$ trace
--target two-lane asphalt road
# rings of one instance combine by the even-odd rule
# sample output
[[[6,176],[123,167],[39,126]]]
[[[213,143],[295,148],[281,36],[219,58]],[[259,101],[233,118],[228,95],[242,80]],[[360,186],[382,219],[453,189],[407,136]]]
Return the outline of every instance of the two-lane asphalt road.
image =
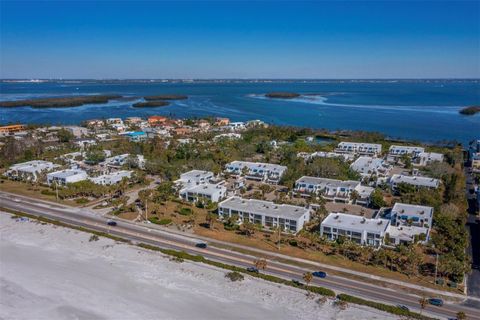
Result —
[[[154,229],[142,224],[135,224],[117,221],[117,226],[111,227],[106,224],[107,218],[95,214],[88,210],[73,208],[55,204],[46,204],[30,198],[0,192],[0,207],[57,220],[76,226],[80,226],[90,229],[105,232],[136,242],[140,242],[165,248],[183,251],[193,254],[199,254],[210,260],[242,267],[252,266],[254,256],[212,246],[203,249],[195,247],[195,239]],[[331,275],[323,279],[315,278],[311,284],[327,287],[339,293],[343,292],[374,301],[384,302],[393,305],[402,304],[415,311],[419,311],[419,297],[402,290],[395,290],[378,286],[357,280],[353,280],[338,276]],[[454,318],[458,310],[466,313],[469,319],[480,319],[480,310],[452,303],[447,301],[443,307],[428,306],[424,312],[440,318]],[[288,279],[296,279],[302,281],[302,276],[305,272],[314,270],[283,263],[269,259],[265,273]]]

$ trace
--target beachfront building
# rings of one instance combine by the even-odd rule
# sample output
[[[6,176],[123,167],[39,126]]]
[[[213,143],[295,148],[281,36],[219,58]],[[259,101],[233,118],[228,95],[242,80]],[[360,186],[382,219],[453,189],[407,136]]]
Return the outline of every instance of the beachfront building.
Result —
[[[403,225],[412,225],[420,227],[430,228],[433,222],[433,208],[428,206],[415,205],[409,204],[399,203],[395,203],[395,204],[391,211],[391,223],[396,226]]]
[[[14,125],[0,126],[0,135],[7,135],[11,133],[16,132],[22,131],[26,129],[26,126],[22,124],[16,124]]]
[[[366,143],[348,142],[340,142],[337,147],[335,151],[338,152],[343,153],[347,153],[365,155],[376,156],[380,154],[381,154],[382,148],[381,144]]]
[[[225,126],[229,125],[230,121],[230,119],[229,118],[225,118],[217,117],[215,120],[215,125],[218,126]]]
[[[122,171],[118,171],[106,174],[101,175],[97,177],[92,177],[88,179],[90,180],[96,184],[105,185],[111,185],[116,184],[122,181],[123,178],[129,179],[131,178],[133,171],[132,171],[120,170]]]
[[[411,185],[417,188],[428,188],[435,189],[439,187],[440,181],[436,179],[428,177],[416,176],[411,176],[399,174],[395,174],[390,177],[389,181],[390,187],[391,185],[392,190],[396,190],[398,185],[402,183]]]
[[[138,125],[145,121],[140,117],[128,117],[125,119],[125,123],[129,125]]]
[[[55,185],[59,185],[63,186],[69,183],[73,183],[81,181],[86,180],[88,177],[87,173],[83,170],[79,169],[66,169],[64,170],[58,171],[47,174],[47,183],[49,186],[53,184]]]
[[[106,124],[108,125],[119,124],[123,125],[123,122],[121,118],[110,118],[106,119]]]
[[[216,181],[213,172],[198,170],[191,170],[191,171],[181,174],[180,178],[174,182],[179,190],[179,197],[187,201],[194,202],[204,199],[214,202],[218,202],[226,197],[227,189],[224,185],[224,181]]]
[[[316,177],[304,176],[296,181],[294,188],[294,192],[299,195],[305,197],[311,196],[313,194],[322,196],[325,200],[340,203],[354,203],[361,205],[368,205],[370,202],[370,197],[374,190],[373,188],[361,185],[360,181],[345,180],[347,181]]]
[[[134,132],[129,132],[125,134],[129,139],[130,141],[135,142],[139,142],[144,141],[148,139],[147,133],[143,131],[136,131]]]
[[[414,160],[414,164],[420,166],[424,166],[432,164],[434,162],[443,162],[444,158],[444,155],[440,153],[430,152],[421,152]]]
[[[268,228],[280,227],[283,232],[297,233],[303,228],[304,224],[310,220],[310,209],[298,206],[283,204],[277,204],[267,201],[252,199],[245,199],[240,197],[234,196],[219,203],[218,208],[218,212],[221,217],[226,218],[233,216],[237,216],[241,222],[246,221]]]
[[[244,175],[247,179],[270,183],[274,184],[278,184],[283,175],[287,169],[287,167],[281,165],[265,163],[254,162],[240,161],[234,161],[226,165],[225,171],[233,175]]]
[[[362,178],[367,179],[373,176],[380,177],[384,177],[388,176],[392,168],[386,161],[380,158],[374,158],[367,156],[361,156],[351,164],[350,168],[354,171],[360,174]]]
[[[36,182],[41,174],[50,171],[60,166],[48,161],[38,160],[31,161],[15,164],[9,167],[9,169],[3,175],[9,178],[16,180],[23,180],[27,181]]]
[[[346,162],[348,162],[353,161],[355,157],[354,156],[353,154],[346,153],[328,152],[318,151],[320,152],[309,153],[305,152],[301,152],[296,155],[298,156],[296,157],[305,159],[305,161],[309,161],[314,159],[315,158],[333,158],[340,159]]]
[[[246,129],[246,124],[243,122],[231,122],[225,127],[229,130],[234,131],[241,131]]]
[[[97,144],[97,142],[95,139],[83,138],[84,139],[81,138],[73,140],[73,143],[82,149],[82,150],[87,148],[91,146],[93,146]]]
[[[413,159],[414,158],[416,158],[419,154],[424,152],[426,150],[422,147],[414,146],[410,146],[392,145],[389,149],[389,153],[386,159],[390,162],[395,162],[400,158],[406,155]]]
[[[354,215],[342,213],[330,213],[322,222],[320,228],[320,233],[322,237],[325,237],[329,240],[334,241],[342,237],[358,244],[379,247],[383,244],[385,235],[391,221],[383,219],[370,219]]]

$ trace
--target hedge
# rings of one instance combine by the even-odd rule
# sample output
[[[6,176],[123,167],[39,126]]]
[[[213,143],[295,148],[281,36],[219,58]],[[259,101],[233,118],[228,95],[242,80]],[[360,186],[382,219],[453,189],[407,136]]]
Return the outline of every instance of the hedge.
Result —
[[[381,303],[367,300],[349,295],[345,294],[340,294],[336,296],[338,299],[346,302],[360,305],[364,305],[370,307],[383,311],[393,314],[401,316],[405,316],[409,318],[424,320],[431,320],[436,319],[414,312],[405,310],[396,306]]]

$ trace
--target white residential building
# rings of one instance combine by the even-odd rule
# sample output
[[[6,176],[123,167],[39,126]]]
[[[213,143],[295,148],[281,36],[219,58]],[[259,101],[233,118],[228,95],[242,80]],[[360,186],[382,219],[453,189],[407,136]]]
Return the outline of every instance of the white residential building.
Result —
[[[418,154],[417,158],[414,160],[414,164],[421,166],[425,166],[437,161],[438,162],[443,162],[444,158],[444,155],[440,153],[430,152],[423,152],[419,154]]]
[[[15,164],[8,168],[10,169],[4,173],[5,176],[16,180],[23,180],[35,182],[39,177],[41,173],[50,171],[60,166],[48,161],[38,160],[31,161]]]
[[[350,142],[340,142],[336,148],[336,152],[351,153],[358,154],[373,155],[377,155],[381,154],[382,148],[381,144],[364,143]]]
[[[213,140],[216,141],[223,139],[240,139],[242,137],[241,134],[231,132],[233,133],[226,133],[220,134],[215,136]]]
[[[50,185],[54,184],[61,185],[65,185],[69,183],[73,183],[81,181],[86,180],[88,177],[87,173],[83,170],[79,169],[65,169],[67,170],[63,170],[50,173],[47,174],[47,184]]]
[[[231,174],[236,175],[241,175],[245,172],[245,177],[248,179],[277,184],[280,180],[287,169],[287,167],[281,165],[265,163],[254,162],[240,161],[234,161],[226,165],[225,171]]]
[[[105,185],[111,185],[119,183],[124,178],[130,179],[133,172],[134,171],[130,171],[123,170],[119,171],[106,174],[101,175],[97,177],[92,177],[88,179],[90,180],[96,184]]]
[[[388,161],[395,161],[399,158],[405,155],[407,155],[413,158],[417,157],[419,154],[424,152],[426,150],[422,147],[414,146],[407,146],[393,145],[389,147]]]
[[[310,153],[302,152],[298,153],[296,157],[303,158],[307,161],[316,158],[335,158],[340,159],[346,162],[348,162],[353,161],[355,157],[353,156],[355,155],[347,153],[327,152],[320,151],[318,152]]]
[[[396,226],[403,225],[413,225],[430,229],[432,225],[433,221],[433,208],[428,206],[414,205],[410,204],[396,203],[395,204],[391,211],[391,223]]]
[[[246,129],[246,124],[243,122],[231,122],[225,127],[228,129],[232,131],[241,131]]]
[[[225,218],[229,217],[233,215],[237,215],[240,221],[248,221],[252,223],[261,225],[267,228],[271,228],[279,226],[282,231],[287,232],[296,233],[302,229],[305,223],[310,220],[310,209],[298,206],[283,204],[277,204],[267,201],[252,199],[246,199],[234,196],[219,203],[218,208],[219,215]]]
[[[214,172],[197,170],[192,170],[182,174],[179,179],[175,181],[175,183],[179,189],[179,197],[187,201],[194,202],[204,198],[213,202],[218,202],[226,197],[227,189],[224,185],[224,181],[214,181],[215,177],[213,173]]]
[[[383,219],[370,219],[359,216],[342,213],[331,213],[321,222],[320,234],[328,239],[333,241],[341,237],[345,238],[362,245],[368,245],[378,247],[383,244],[384,236],[391,221]]]
[[[432,188],[436,189],[440,186],[440,180],[428,177],[416,176],[410,176],[398,174],[395,174],[390,177],[389,182],[390,185],[393,190],[397,189],[398,184],[403,183],[409,184],[414,186],[417,188]]]
[[[117,124],[118,125],[123,125],[123,122],[121,118],[109,118],[107,119],[106,120],[106,124],[109,125]]]
[[[394,245],[406,244],[413,243],[417,241],[421,243],[426,243],[429,239],[429,229],[421,227],[416,226],[402,225],[397,226],[389,225],[386,232],[386,236],[388,234],[389,244]]]
[[[294,192],[295,192],[302,196],[309,196],[313,193],[320,195],[326,200],[329,201],[344,203],[352,203],[354,200],[352,196],[355,191],[358,196],[355,202],[362,205],[368,205],[370,201],[370,197],[374,190],[373,188],[361,185],[360,181],[345,180],[347,181],[316,177],[304,176],[296,181],[294,188]]]
[[[380,158],[374,158],[367,156],[361,156],[351,164],[350,168],[354,171],[358,173],[364,178],[369,178],[372,176],[383,177],[388,176],[392,168],[386,161]]]

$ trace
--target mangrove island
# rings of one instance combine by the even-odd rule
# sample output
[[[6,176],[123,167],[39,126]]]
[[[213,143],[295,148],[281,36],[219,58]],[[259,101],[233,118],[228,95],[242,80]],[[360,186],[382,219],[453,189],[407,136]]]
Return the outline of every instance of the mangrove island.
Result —
[[[8,108],[29,106],[33,108],[51,108],[74,107],[81,106],[85,104],[99,104],[106,103],[110,100],[121,98],[123,96],[117,95],[94,95],[90,96],[76,96],[66,97],[46,98],[30,99],[10,101],[0,101],[0,107],[4,108]]]
[[[142,102],[134,103],[132,106],[132,107],[137,108],[158,107],[168,106],[169,104],[169,102],[163,101],[148,101],[146,102]]]
[[[188,96],[184,95],[166,94],[164,95],[158,95],[150,96],[146,96],[143,98],[147,101],[169,100],[183,100],[188,99]]]
[[[479,112],[480,112],[480,106],[468,106],[470,107],[466,107],[460,110],[459,113],[465,115],[473,115]]]
[[[296,98],[300,96],[301,95],[297,93],[287,92],[273,92],[265,94],[266,97],[270,98],[289,99]]]

